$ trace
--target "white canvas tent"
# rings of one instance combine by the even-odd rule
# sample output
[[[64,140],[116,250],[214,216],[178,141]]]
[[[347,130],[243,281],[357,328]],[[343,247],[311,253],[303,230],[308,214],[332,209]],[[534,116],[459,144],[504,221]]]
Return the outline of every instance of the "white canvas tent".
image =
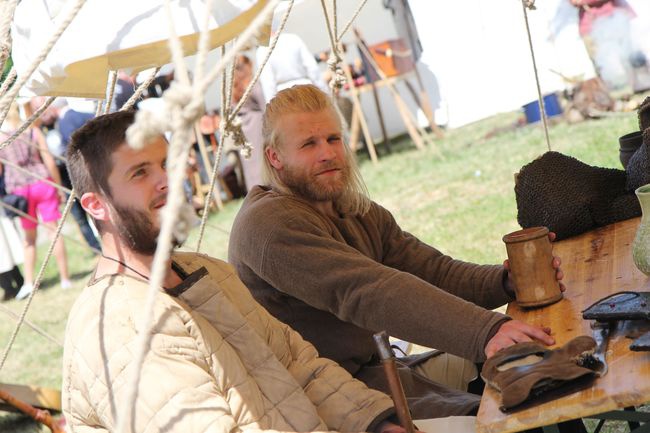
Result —
[[[435,0],[409,0],[423,48],[423,52],[419,68],[425,81],[430,98],[435,105],[437,121],[450,127],[457,127],[502,112],[516,110],[525,104],[536,100],[537,96],[521,1],[517,0],[473,0],[458,2]],[[555,71],[569,77],[592,78],[595,73],[577,28],[578,11],[565,0],[545,0],[536,2],[536,10],[528,13],[542,89],[546,93],[563,90],[566,84]],[[305,0],[296,5],[285,30],[301,35],[313,53],[328,48],[327,33],[313,30],[325,25],[317,0]],[[398,37],[391,12],[384,7],[381,0],[369,0],[355,23],[369,44]],[[637,13],[632,30],[646,55],[650,58],[650,38],[644,35],[650,34],[650,3],[642,0],[628,0]],[[403,133],[404,128],[386,90],[381,90],[388,130],[391,135]],[[381,137],[372,100],[368,97],[364,104],[374,137]],[[339,2],[339,16],[343,19],[351,15],[356,6],[356,2]],[[352,36],[348,35],[343,42],[353,42]],[[421,124],[426,125],[424,116],[420,115]],[[409,103],[408,93],[400,87]]]

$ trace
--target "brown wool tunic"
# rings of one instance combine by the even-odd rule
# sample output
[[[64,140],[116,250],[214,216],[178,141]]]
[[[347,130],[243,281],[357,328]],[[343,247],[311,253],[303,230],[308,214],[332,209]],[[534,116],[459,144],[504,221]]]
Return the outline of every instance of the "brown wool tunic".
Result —
[[[473,264],[452,259],[401,229],[388,211],[374,202],[367,215],[329,218],[319,213],[305,201],[258,186],[249,192],[234,223],[229,248],[229,260],[256,299],[274,315],[295,329],[316,346],[321,355],[337,361],[353,374],[376,353],[372,333],[384,329],[392,336],[421,345],[433,347],[475,361],[485,360],[484,348],[495,327],[508,318],[491,310],[511,300],[503,288],[504,271],[502,266]]]

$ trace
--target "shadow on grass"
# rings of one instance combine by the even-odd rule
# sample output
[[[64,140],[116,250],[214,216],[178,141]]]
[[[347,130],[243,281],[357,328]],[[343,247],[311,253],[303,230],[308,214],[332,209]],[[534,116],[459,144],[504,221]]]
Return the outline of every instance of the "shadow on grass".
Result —
[[[50,276],[43,278],[40,285],[40,289],[48,289],[54,287],[58,287],[60,283],[60,280],[57,274],[53,276]],[[82,279],[90,275],[93,269],[87,269],[83,270],[70,274],[70,279],[73,281]]]

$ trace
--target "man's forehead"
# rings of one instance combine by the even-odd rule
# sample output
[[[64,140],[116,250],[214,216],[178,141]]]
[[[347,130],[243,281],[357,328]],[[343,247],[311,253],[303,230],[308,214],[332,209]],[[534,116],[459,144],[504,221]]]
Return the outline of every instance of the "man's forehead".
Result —
[[[138,149],[132,147],[125,141],[121,143],[111,155],[111,159],[113,171],[117,168],[123,170],[127,170],[132,163],[136,163],[140,160],[149,158],[159,153],[163,153],[166,158],[168,142],[162,135],[147,142],[142,148]]]

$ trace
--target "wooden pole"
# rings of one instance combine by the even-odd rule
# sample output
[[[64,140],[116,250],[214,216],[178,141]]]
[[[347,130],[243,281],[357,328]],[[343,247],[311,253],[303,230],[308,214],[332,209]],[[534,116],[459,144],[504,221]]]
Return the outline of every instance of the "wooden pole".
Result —
[[[381,129],[384,142],[384,146],[385,146],[388,152],[391,152],[391,143],[386,130],[384,118],[381,107],[377,88],[374,83],[370,83],[372,90],[373,95]]]
[[[374,143],[370,134],[364,114],[361,105],[358,91],[355,87],[349,67],[346,63],[343,67],[349,86],[350,94],[352,97],[354,110],[357,113],[368,151],[373,164],[377,164],[378,160]]]
[[[194,129],[200,153],[203,160],[205,169],[207,173],[212,173],[213,168],[211,163],[208,157],[206,146],[203,135],[201,132],[197,121],[194,125]],[[219,180],[217,175],[217,178],[215,188],[215,192],[212,197],[218,210],[223,210],[223,203],[221,199],[221,191],[219,185]],[[200,186],[197,186],[197,189],[202,186],[202,182],[199,175],[199,181]],[[203,191],[201,191],[201,195],[203,195]],[[207,199],[210,200],[209,196]]]
[[[53,419],[49,411],[38,409],[18,399],[0,388],[0,399],[29,416],[36,421],[45,425],[54,433],[65,433],[65,430],[59,426],[57,422]]]

